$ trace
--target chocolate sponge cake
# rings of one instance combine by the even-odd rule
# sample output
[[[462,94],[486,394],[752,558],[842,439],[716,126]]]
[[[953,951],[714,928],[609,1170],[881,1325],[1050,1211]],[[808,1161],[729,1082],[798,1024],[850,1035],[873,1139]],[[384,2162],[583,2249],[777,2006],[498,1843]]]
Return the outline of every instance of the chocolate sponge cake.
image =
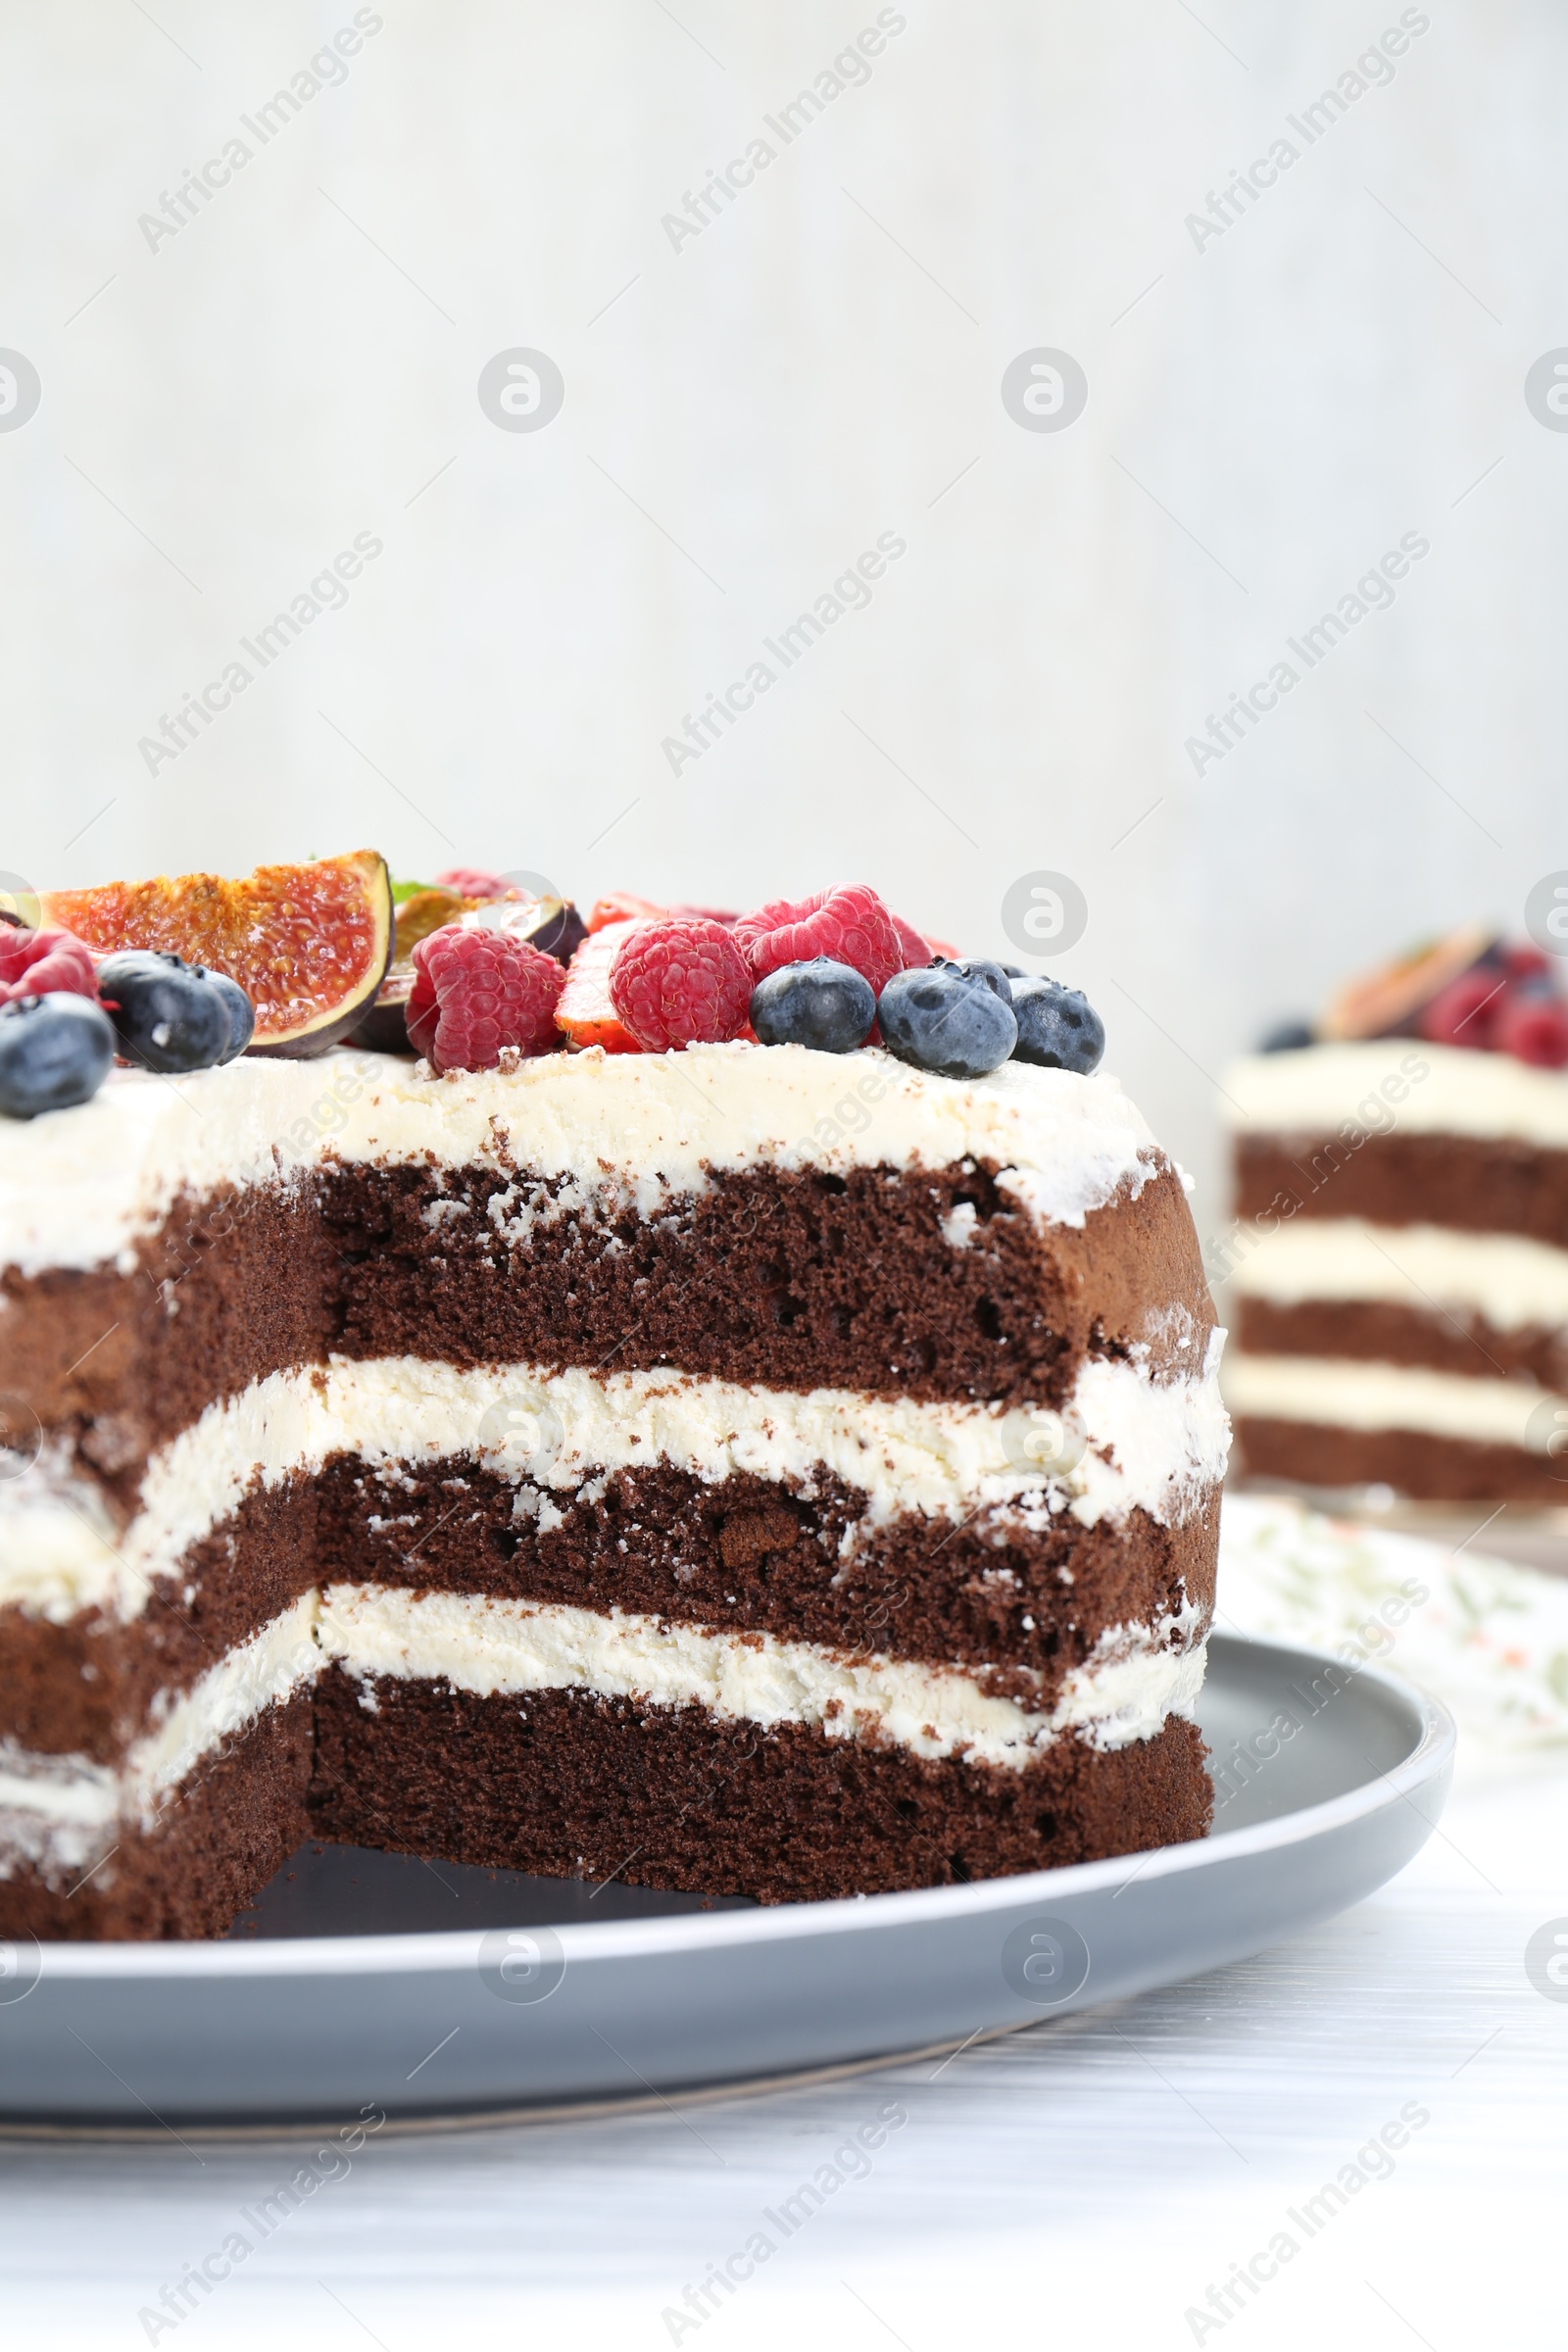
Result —
[[[0,1125],[0,1288],[8,1475],[0,1485],[0,1931],[53,1937],[218,1935],[308,1835],[495,1866],[782,1900],[928,1886],[1132,1850],[1203,1834],[1211,1801],[1194,1711],[1209,1620],[1225,1434],[1213,1319],[1181,1181],[1112,1079],[1011,1062],[973,1080],[915,1070],[874,1047],[844,1054],[735,1041],[668,1053],[552,1052],[465,1072],[342,1048],[316,1061],[241,1059],[177,1081],[121,1068],[88,1103]]]
[[[1489,957],[1449,986],[1463,992],[1451,1015],[1441,997],[1423,1017],[1445,1033],[1334,1038],[1248,1057],[1226,1072],[1239,1222],[1227,1252],[1238,1343],[1226,1359],[1225,1386],[1249,1474],[1332,1491],[1374,1485],[1417,1500],[1564,1504],[1568,1496],[1568,1017],[1552,981],[1529,968],[1502,1042],[1487,1047],[1481,1024],[1509,1002],[1509,962],[1545,963],[1517,954]]]
[[[1238,1225],[1225,1252],[1241,1344],[1226,1359],[1226,1392],[1237,1417],[1241,1466],[1250,1475],[1334,1491],[1370,1486],[1423,1502],[1564,1503],[1568,1491],[1568,1015],[1552,913],[1532,946],[1514,945],[1477,924],[1432,940],[1340,987],[1313,1024],[1292,1024],[1227,1072],[1224,1090],[1233,1139]]]

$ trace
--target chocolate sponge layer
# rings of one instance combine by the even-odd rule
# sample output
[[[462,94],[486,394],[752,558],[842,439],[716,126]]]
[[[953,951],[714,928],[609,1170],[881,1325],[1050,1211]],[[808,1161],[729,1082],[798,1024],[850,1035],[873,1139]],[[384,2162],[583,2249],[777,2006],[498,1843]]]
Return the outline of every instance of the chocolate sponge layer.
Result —
[[[560,1524],[515,1510],[517,1489],[464,1459],[383,1479],[345,1457],[318,1477],[252,1494],[233,1516],[190,1550],[137,1618],[122,1624],[87,1611],[62,1625],[0,1611],[0,1737],[25,1748],[114,1762],[143,1730],[157,1693],[183,1690],[315,1585],[372,1583],[623,1612],[960,1669],[993,1694],[1047,1709],[1107,1626],[1154,1623],[1192,1603],[1204,1621],[1213,1600],[1218,1496],[1174,1530],[1137,1510],[1123,1523],[1086,1528],[1064,1513],[1038,1529],[905,1515],[867,1532],[845,1556],[839,1539],[864,1499],[833,1481],[809,1498],[750,1474],[709,1485],[667,1466],[623,1472],[551,1498]]]
[[[1214,1320],[1181,1182],[1167,1166],[1076,1227],[1037,1225],[984,1169],[726,1174],[647,1223],[629,1214],[612,1226],[553,1205],[562,1188],[538,1188],[526,1237],[516,1225],[522,1193],[493,1172],[357,1167],[177,1206],[129,1274],[107,1269],[0,1279],[13,1386],[126,1514],[149,1452],[258,1377],[338,1352],[361,1358],[410,1354],[470,1366],[493,1361],[622,1369],[662,1367],[802,1392],[821,1385],[930,1399],[1063,1402],[1086,1356],[1147,1350],[1152,1367],[1197,1373]]]
[[[1242,1300],[1237,1342],[1246,1353],[1384,1362],[1482,1379],[1524,1377],[1557,1393],[1568,1390],[1568,1335],[1546,1325],[1503,1330],[1479,1315],[1437,1308],[1427,1311],[1386,1301],[1322,1298],[1282,1304],[1249,1297]]]
[[[1237,1214],[1244,1219],[1298,1216],[1363,1219],[1387,1227],[1418,1221],[1466,1232],[1514,1234],[1568,1249],[1568,1152],[1508,1140],[1398,1132],[1369,1135],[1353,1147],[1341,1137],[1248,1135],[1236,1139]]]
[[[1213,1800],[1196,1726],[1173,1717],[1154,1740],[1104,1753],[1064,1739],[1023,1773],[922,1759],[902,1750],[835,1740],[808,1727],[723,1723],[695,1708],[654,1709],[568,1691],[484,1698],[430,1684],[380,1678],[365,1691],[333,1668],[320,1684],[311,1812],[318,1833],[338,1840],[547,1875],[602,1879],[778,1902],[960,1883],[1184,1841],[1206,1834]]]

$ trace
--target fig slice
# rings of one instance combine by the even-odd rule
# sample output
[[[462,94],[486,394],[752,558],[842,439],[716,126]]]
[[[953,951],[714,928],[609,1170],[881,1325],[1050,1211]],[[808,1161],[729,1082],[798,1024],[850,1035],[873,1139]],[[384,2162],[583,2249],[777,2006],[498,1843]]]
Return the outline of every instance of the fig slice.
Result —
[[[124,949],[167,951],[235,979],[255,1005],[257,1023],[249,1054],[291,1057],[312,1057],[341,1041],[365,1018],[387,971],[393,945],[393,903],[385,860],[368,850],[306,863],[262,866],[243,880],[200,873],[41,894],[42,919],[72,930],[97,957]]]
[[[1426,941],[1409,953],[1345,984],[1330,1001],[1317,1026],[1320,1037],[1334,1042],[1366,1040],[1411,1030],[1419,1011],[1461,974],[1492,953],[1497,944],[1494,934],[1482,925],[1470,925],[1434,941]]]

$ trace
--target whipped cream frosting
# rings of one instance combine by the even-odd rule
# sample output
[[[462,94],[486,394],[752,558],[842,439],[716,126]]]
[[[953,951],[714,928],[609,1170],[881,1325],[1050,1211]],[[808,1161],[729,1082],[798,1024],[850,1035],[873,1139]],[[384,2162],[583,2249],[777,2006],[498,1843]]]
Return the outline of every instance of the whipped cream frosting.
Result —
[[[315,1633],[319,1595],[311,1592],[208,1671],[189,1690],[155,1703],[153,1723],[119,1767],[96,1764],[83,1756],[36,1754],[0,1741],[0,1878],[20,1859],[53,1874],[92,1868],[122,1829],[155,1830],[160,1814],[205,1758],[269,1708],[313,1684],[322,1663]]]
[[[671,1199],[701,1193],[710,1170],[947,1166],[970,1160],[998,1168],[1001,1187],[1040,1220],[1076,1226],[1127,1187],[1135,1196],[1162,1161],[1150,1130],[1114,1079],[1007,1063],[988,1077],[964,1082],[912,1070],[878,1049],[841,1055],[738,1043],[694,1047],[682,1054],[607,1055],[599,1049],[519,1060],[512,1070],[432,1078],[405,1059],[345,1050],[309,1061],[251,1059],[174,1079],[116,1070],[92,1102],[24,1122],[0,1121],[0,1263],[29,1275],[53,1267],[133,1266],[136,1243],[155,1230],[177,1197],[299,1176],[331,1161],[481,1167],[572,1181],[584,1197],[655,1215]]]
[[[1237,1133],[1271,1133],[1320,1138],[1352,1123],[1366,1132],[1449,1133],[1468,1137],[1522,1141],[1552,1149],[1568,1149],[1568,1072],[1532,1067],[1507,1054],[1433,1045],[1422,1040],[1395,1039],[1329,1045],[1241,1058],[1224,1071],[1221,1097],[1228,1125]]]
[[[332,1663],[364,1686],[363,1704],[375,1709],[374,1679],[435,1679],[482,1696],[527,1694],[568,1689],[663,1707],[700,1707],[718,1720],[806,1725],[832,1739],[884,1741],[924,1757],[1021,1771],[1065,1736],[1105,1752],[1156,1736],[1170,1715],[1195,1716],[1205,1664],[1205,1613],[1191,1602],[1155,1623],[1107,1628],[1090,1659],[1072,1671],[1049,1712],[987,1694],[963,1673],[759,1635],[719,1633],[643,1615],[364,1585],[338,1585],[308,1593],[176,1699],[118,1767],[0,1746],[0,1879],[23,1863],[55,1878],[108,1864],[114,1842],[130,1829],[150,1834],[202,1759],[272,1705],[307,1688]]]
[[[232,1512],[253,1484],[271,1489],[348,1453],[376,1468],[467,1456],[513,1480],[543,1530],[560,1523],[556,1503],[608,1471],[667,1462],[711,1485],[739,1471],[793,1483],[805,1493],[826,1472],[864,1494],[864,1513],[846,1543],[905,1512],[961,1521],[984,1509],[1035,1526],[1062,1511],[1088,1527],[1141,1508],[1162,1524],[1178,1525],[1204,1501],[1224,1472],[1229,1428],[1216,1378],[1219,1348],[1194,1376],[1155,1379],[1147,1363],[1086,1358],[1066,1412],[873,1396],[857,1391],[783,1392],[663,1370],[610,1373],[506,1365],[467,1370],[418,1357],[344,1360],[271,1375],[207,1411],[148,1462],[133,1518],[118,1534],[105,1525],[102,1502],[87,1484],[44,1469],[0,1485],[0,1600],[59,1623],[91,1605],[127,1620],[143,1609],[156,1580],[174,1573],[183,1554]]]
[[[1245,1250],[1230,1278],[1239,1294],[1286,1306],[1320,1300],[1366,1301],[1396,1304],[1420,1313],[1476,1315],[1498,1330],[1568,1329],[1568,1250],[1519,1236],[1468,1232],[1419,1223],[1385,1228],[1359,1220],[1300,1216],[1265,1234],[1254,1227],[1242,1228]]]
[[[1475,1378],[1378,1362],[1237,1353],[1227,1360],[1223,1383],[1227,1403],[1237,1416],[1275,1419],[1366,1431],[1401,1430],[1486,1445],[1504,1445],[1548,1456],[1568,1426],[1568,1402],[1525,1379]]]

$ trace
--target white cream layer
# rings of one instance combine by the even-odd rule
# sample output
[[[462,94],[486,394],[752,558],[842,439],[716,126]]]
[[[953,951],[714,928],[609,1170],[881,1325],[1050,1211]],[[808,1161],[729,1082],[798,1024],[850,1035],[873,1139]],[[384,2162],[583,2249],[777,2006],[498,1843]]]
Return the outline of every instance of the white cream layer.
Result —
[[[330,1663],[366,1685],[365,1703],[374,1710],[373,1678],[433,1680],[483,1696],[572,1690],[667,1708],[700,1707],[719,1721],[803,1725],[833,1739],[883,1741],[920,1756],[1022,1770],[1064,1736],[1108,1752],[1156,1736],[1170,1715],[1194,1716],[1206,1663],[1201,1611],[1190,1604],[1156,1624],[1109,1628],[1047,1713],[988,1695],[964,1673],[751,1634],[717,1633],[641,1615],[450,1593],[419,1594],[373,1585],[341,1585],[308,1594],[177,1699],[117,1770],[77,1758],[0,1751],[0,1877],[22,1862],[54,1874],[90,1868],[128,1830],[152,1831],[171,1797],[202,1761],[270,1706],[305,1688]]]
[[[1264,1235],[1244,1227],[1237,1246],[1248,1249],[1231,1278],[1238,1293],[1285,1306],[1307,1302],[1345,1300],[1393,1303],[1419,1311],[1480,1316],[1499,1330],[1568,1328],[1568,1251],[1513,1235],[1465,1233],[1432,1225],[1375,1226],[1360,1220],[1298,1217]]]
[[[656,1214],[670,1198],[702,1193],[712,1170],[942,1166],[972,1160],[997,1166],[1001,1185],[1038,1218],[1077,1226],[1127,1184],[1135,1194],[1161,1163],[1150,1131],[1115,1080],[1007,1063],[987,1078],[960,1082],[911,1070],[880,1050],[838,1055],[735,1043],[667,1054],[561,1054],[518,1062],[513,1071],[420,1079],[407,1059],[341,1051],[313,1061],[252,1060],[172,1080],[120,1070],[90,1103],[24,1122],[0,1121],[0,1263],[23,1271],[130,1263],[136,1242],[156,1229],[175,1199],[305,1173],[331,1160],[474,1167],[571,1181],[582,1201]]]
[[[1505,1445],[1546,1456],[1568,1426],[1568,1402],[1524,1380],[1473,1378],[1376,1362],[1237,1353],[1227,1360],[1223,1382],[1228,1407],[1239,1417],[1266,1418],[1365,1431],[1399,1430],[1488,1445]]]
[[[832,1738],[880,1740],[933,1760],[953,1757],[1018,1770],[1067,1733],[1106,1750],[1154,1737],[1170,1713],[1192,1715],[1204,1672],[1200,1611],[1192,1607],[1154,1627],[1120,1625],[1103,1633],[1091,1659],[1069,1675],[1054,1707],[1043,1714],[987,1694],[964,1673],[878,1656],[860,1658],[761,1633],[716,1632],[644,1615],[447,1593],[414,1594],[397,1588],[333,1586],[322,1594],[318,1634],[322,1650],[356,1678],[436,1679],[480,1695],[573,1689],[668,1707],[699,1706],[720,1719],[805,1725]]]
[[[740,1471],[809,1488],[827,1473],[863,1492],[866,1530],[906,1512],[961,1521],[984,1507],[1068,1510],[1085,1526],[1143,1508],[1162,1524],[1180,1524],[1223,1477],[1229,1427],[1217,1386],[1217,1346],[1199,1376],[1158,1382],[1136,1363],[1087,1359],[1066,1415],[874,1396],[852,1391],[782,1392],[665,1371],[547,1373],[518,1364],[468,1371],[416,1357],[335,1362],[272,1375],[207,1412],[149,1462],[133,1521],[114,1540],[70,1488],[50,1490],[36,1471],[0,1487],[0,1599],[60,1623],[88,1605],[128,1620],[145,1606],[151,1585],[235,1509],[254,1483],[273,1489],[348,1453],[375,1468],[470,1456],[527,1490],[546,1529],[551,1493],[566,1494],[610,1470],[668,1463],[710,1485]]]
[[[1568,1073],[1529,1066],[1509,1055],[1430,1045],[1421,1040],[1393,1039],[1363,1043],[1324,1045],[1298,1051],[1245,1057],[1227,1068],[1222,1085],[1227,1121],[1234,1131],[1316,1138],[1336,1133],[1351,1122],[1364,1132],[1448,1133],[1568,1149]]]
[[[198,1767],[268,1708],[314,1683],[322,1661],[315,1635],[319,1596],[307,1594],[228,1655],[185,1692],[166,1697],[154,1723],[117,1769],[77,1756],[39,1755],[0,1742],[0,1852],[8,1866],[20,1860],[56,1873],[86,1868],[105,1855],[114,1837],[124,1830],[152,1831],[165,1804]]]

